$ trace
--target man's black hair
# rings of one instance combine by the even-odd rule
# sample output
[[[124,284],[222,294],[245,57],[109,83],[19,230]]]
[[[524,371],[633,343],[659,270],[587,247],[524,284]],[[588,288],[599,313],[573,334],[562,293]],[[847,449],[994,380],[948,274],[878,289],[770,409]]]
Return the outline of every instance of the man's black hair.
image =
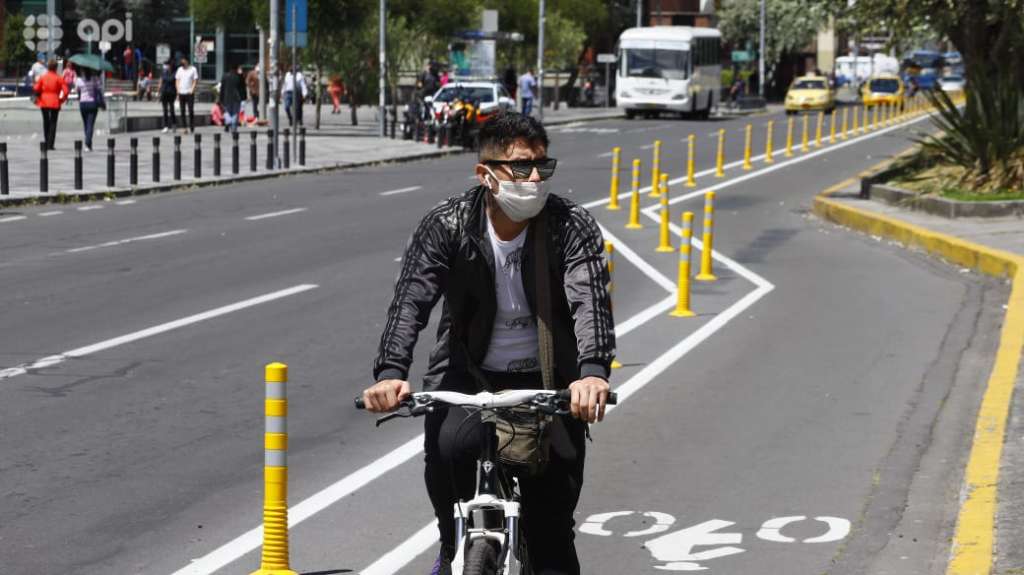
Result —
[[[524,141],[532,148],[542,147],[546,149],[550,143],[544,126],[537,119],[512,111],[501,111],[496,113],[481,126],[478,135],[479,159],[493,159],[506,153],[515,142]]]

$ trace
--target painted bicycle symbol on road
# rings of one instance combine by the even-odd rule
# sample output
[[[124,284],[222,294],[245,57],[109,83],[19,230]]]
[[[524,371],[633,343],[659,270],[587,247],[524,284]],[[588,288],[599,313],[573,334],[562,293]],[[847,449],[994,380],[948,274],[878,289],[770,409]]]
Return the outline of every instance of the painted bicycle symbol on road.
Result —
[[[652,554],[654,560],[661,563],[654,568],[669,571],[699,571],[708,569],[702,562],[742,553],[746,550],[740,547],[743,537],[743,533],[722,531],[736,524],[729,521],[714,519],[675,531],[667,533],[676,523],[676,518],[670,514],[656,511],[640,512],[626,510],[607,512],[590,515],[579,527],[579,532],[591,535],[609,537],[617,534],[608,527],[613,520],[639,514],[654,521],[648,528],[620,533],[623,538],[637,538],[665,534],[645,542],[643,546]],[[843,539],[850,533],[851,523],[847,519],[830,516],[816,516],[812,518],[800,515],[771,518],[764,521],[756,534],[757,538],[769,542],[787,544],[811,544],[835,542]],[[821,523],[825,531],[818,535],[800,540],[783,534],[783,530],[802,522]],[[697,552],[696,547],[711,547]]]

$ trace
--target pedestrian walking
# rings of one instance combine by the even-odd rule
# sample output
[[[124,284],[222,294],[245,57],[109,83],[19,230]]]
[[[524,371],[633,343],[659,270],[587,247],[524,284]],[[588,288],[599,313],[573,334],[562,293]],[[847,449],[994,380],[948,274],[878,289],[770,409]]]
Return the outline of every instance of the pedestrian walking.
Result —
[[[536,86],[536,81],[533,75],[533,69],[531,68],[519,78],[519,92],[522,103],[522,114],[528,116],[531,114]]]
[[[246,74],[245,79],[247,89],[251,103],[252,111],[251,117],[258,120],[259,114],[260,82],[259,71],[255,67]]]
[[[36,104],[42,110],[44,136],[47,149],[54,150],[56,130],[59,112],[61,107],[68,97],[68,91],[62,78],[56,73],[57,63],[55,59],[50,59],[47,64],[47,72],[37,79],[34,85],[33,90],[36,95]]]
[[[345,91],[345,88],[342,80],[340,76],[335,75],[331,78],[328,90],[330,96],[332,100],[333,108],[330,114],[341,114],[340,104],[341,98]]]
[[[123,79],[128,80],[133,80],[135,75],[135,68],[133,64],[134,60],[134,52],[130,44],[127,44],[122,56],[123,60]]]
[[[294,75],[290,70],[286,73],[282,89],[284,97],[286,113],[288,117],[290,126],[298,125],[302,125],[302,103],[308,92],[308,87],[306,83],[305,78],[301,71],[297,71]]]
[[[83,77],[76,78],[75,87],[78,94],[80,112],[83,122],[85,150],[92,152],[92,140],[96,118],[99,110],[106,109],[103,87],[99,77],[90,69],[86,68]]]
[[[180,65],[175,74],[175,85],[179,101],[182,124],[192,133],[194,133],[194,94],[198,81],[198,72],[194,66],[192,66],[187,58],[182,57],[180,61]],[[186,124],[186,109],[188,114]]]
[[[66,61],[65,66],[62,74],[62,78],[65,84],[65,86],[69,94],[75,89],[76,85],[77,75],[73,64]]]
[[[172,60],[168,59],[162,66],[158,89],[159,98],[162,106],[163,122],[163,134],[176,129],[175,101],[177,98],[176,83]]]
[[[245,90],[242,77],[242,66],[238,65],[235,69],[230,69],[222,76],[218,100],[223,111],[225,131],[237,132],[240,111],[242,103],[245,99]]]

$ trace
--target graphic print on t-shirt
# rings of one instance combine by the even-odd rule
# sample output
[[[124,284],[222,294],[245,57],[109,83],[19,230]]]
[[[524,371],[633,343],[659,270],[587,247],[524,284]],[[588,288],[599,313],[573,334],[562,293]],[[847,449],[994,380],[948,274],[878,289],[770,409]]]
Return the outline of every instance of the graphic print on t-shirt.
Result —
[[[506,241],[499,239],[488,220],[489,237],[494,254],[494,265],[497,308],[490,343],[481,367],[491,371],[513,373],[538,371],[538,342],[536,321],[525,294],[522,279],[522,270],[526,229],[514,239]]]

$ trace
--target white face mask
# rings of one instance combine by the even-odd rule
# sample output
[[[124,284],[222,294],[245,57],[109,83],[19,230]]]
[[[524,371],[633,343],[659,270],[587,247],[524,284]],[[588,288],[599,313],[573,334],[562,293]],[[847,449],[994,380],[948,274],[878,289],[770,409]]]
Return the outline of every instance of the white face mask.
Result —
[[[488,182],[491,178],[498,183],[498,189],[494,197],[501,210],[514,222],[521,222],[534,217],[541,211],[546,203],[549,192],[546,181],[532,182],[520,182],[499,180],[489,169],[490,173],[487,177]]]

